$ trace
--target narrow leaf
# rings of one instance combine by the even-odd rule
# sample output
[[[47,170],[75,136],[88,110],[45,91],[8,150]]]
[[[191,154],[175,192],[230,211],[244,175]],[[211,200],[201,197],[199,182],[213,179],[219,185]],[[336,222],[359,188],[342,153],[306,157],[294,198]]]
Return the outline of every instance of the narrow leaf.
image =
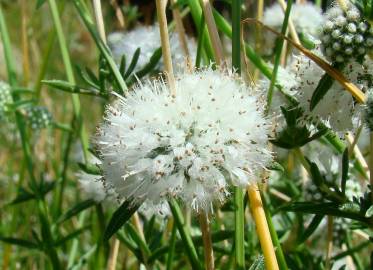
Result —
[[[45,0],[37,0],[36,7],[36,9],[38,9],[47,1]]]
[[[95,245],[84,254],[80,258],[78,262],[74,265],[71,267],[67,269],[69,270],[79,270],[83,268],[87,263],[89,258],[94,254],[97,248],[97,245]]]
[[[71,208],[64,214],[58,219],[56,223],[59,224],[75,216],[82,211],[96,204],[95,200],[89,199],[81,202],[80,202]]]
[[[315,215],[312,220],[308,227],[306,229],[303,233],[299,238],[298,243],[302,243],[306,241],[314,232],[318,227],[322,220],[324,216],[325,215]]]
[[[35,243],[27,240],[16,238],[8,237],[4,237],[0,236],[0,241],[2,241],[9,244],[14,245],[15,245],[30,249],[39,249],[39,246]]]
[[[132,73],[136,66],[140,55],[141,49],[139,48],[138,47],[133,55],[132,59],[128,68],[126,72],[123,77],[124,80],[126,80],[130,75]]]
[[[98,91],[93,89],[86,89],[83,87],[75,85],[65,81],[57,80],[44,80],[41,82],[51,87],[65,92],[72,93],[90,95],[95,96],[99,96],[103,95]]]
[[[64,237],[60,238],[61,239],[56,240],[54,244],[56,247],[62,245],[68,241],[75,238],[80,235],[80,234],[92,226],[88,225],[82,228],[78,229]]]
[[[347,146],[343,153],[342,158],[342,168],[341,183],[341,187],[343,195],[345,195],[346,187],[346,183],[348,178],[349,164],[349,155],[348,148]]]
[[[113,214],[108,224],[104,233],[104,238],[103,236],[104,241],[108,241],[111,237],[113,235],[127,222],[140,206],[141,204],[136,205],[132,204],[132,202],[128,200],[127,200],[122,203],[122,204]]]
[[[347,218],[363,222],[369,222],[364,216],[359,213],[350,212],[339,209],[339,205],[334,203],[325,203],[305,202],[294,202],[279,208],[279,210],[287,211],[296,212],[310,213],[320,215],[328,215]]]
[[[265,266],[264,257],[263,255],[259,255],[254,261],[252,265],[250,266],[249,270],[265,270]]]
[[[371,205],[367,211],[366,210],[365,217],[369,218],[373,216],[373,204],[372,207]]]
[[[321,100],[327,93],[330,89],[334,82],[333,78],[329,75],[330,74],[325,73],[320,80],[315,90],[312,95],[310,102],[310,110],[312,111]]]
[[[121,58],[120,65],[119,69],[120,73],[124,75],[125,74],[126,66],[126,58],[124,53]]]
[[[87,84],[96,89],[100,89],[99,82],[98,83],[98,84],[90,79],[90,78],[87,74],[87,73],[82,70],[79,66],[74,67],[76,68],[78,74]]]
[[[101,175],[101,172],[99,167],[95,164],[86,164],[78,162],[78,165],[81,170],[88,174],[95,175]]]

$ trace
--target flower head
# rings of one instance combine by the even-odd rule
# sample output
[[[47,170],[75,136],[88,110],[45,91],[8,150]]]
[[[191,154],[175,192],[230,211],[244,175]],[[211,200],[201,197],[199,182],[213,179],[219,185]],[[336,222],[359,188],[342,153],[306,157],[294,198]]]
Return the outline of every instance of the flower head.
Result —
[[[102,168],[107,185],[112,186],[122,199],[131,199],[135,202],[147,199],[155,205],[170,197],[178,198],[197,211],[201,210],[210,211],[214,202],[223,202],[229,192],[229,184],[244,187],[256,179],[257,174],[271,161],[271,154],[267,147],[270,126],[263,114],[263,104],[255,91],[248,88],[230,74],[207,69],[191,73],[182,74],[176,81],[176,96],[171,96],[167,85],[161,81],[150,82],[140,85],[125,97],[121,97],[107,109],[105,122],[99,127],[96,144],[103,161]]]
[[[5,120],[7,119],[8,105],[12,103],[13,99],[12,100],[11,90],[10,86],[7,83],[3,82],[0,81],[0,120]]]
[[[366,21],[355,6],[349,2],[347,2],[347,10],[343,9],[337,4],[329,9],[326,13],[321,40],[322,40],[322,48],[325,54],[330,61],[343,63],[347,60],[362,57],[373,47],[373,36],[371,30],[370,32],[371,27],[368,21]]]
[[[300,104],[304,111],[304,122],[306,123],[310,121],[316,123],[322,121],[336,131],[343,132],[347,130],[351,130],[354,126],[355,118],[359,116],[359,107],[354,100],[351,94],[342,87],[336,80],[326,94],[311,112],[310,107],[310,100],[320,80],[325,72],[314,62],[305,56],[301,55],[296,57],[292,67],[298,81],[298,85],[292,90],[296,90],[296,96]],[[366,91],[366,89],[369,84],[369,78],[372,67],[372,61],[366,58],[363,64],[353,61],[347,65],[342,71],[348,80],[352,82],[359,87],[362,91]],[[320,55],[319,52],[315,51],[315,53]]]
[[[37,130],[43,129],[47,127],[52,124],[53,119],[51,114],[46,107],[40,106],[32,106],[34,107],[29,107],[25,109],[25,114],[27,122],[32,129]]]
[[[159,26],[157,24],[150,26],[140,26],[128,32],[117,32],[111,33],[108,37],[108,42],[115,59],[119,62],[124,54],[127,62],[131,60],[137,48],[141,49],[139,58],[135,70],[135,72],[143,68],[149,61],[155,50],[159,48],[161,43],[159,30]],[[173,65],[178,70],[184,70],[185,64],[185,57],[177,34],[170,34],[170,42]],[[196,43],[191,39],[187,37],[187,44],[190,55],[193,59],[191,59],[193,62],[196,49]],[[160,60],[159,69],[162,69],[162,60]]]

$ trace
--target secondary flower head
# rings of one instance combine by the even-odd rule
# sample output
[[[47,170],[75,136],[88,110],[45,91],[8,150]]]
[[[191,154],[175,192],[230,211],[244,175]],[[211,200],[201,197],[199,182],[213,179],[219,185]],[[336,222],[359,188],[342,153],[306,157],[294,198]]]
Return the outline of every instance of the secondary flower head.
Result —
[[[127,62],[127,63],[131,60],[136,50],[139,48],[141,49],[139,58],[135,70],[135,72],[143,68],[149,61],[155,50],[159,48],[161,43],[159,30],[159,26],[156,24],[151,26],[139,26],[128,32],[117,32],[111,33],[108,37],[108,43],[112,51],[114,58],[119,62],[124,54]],[[177,33],[171,33],[170,38],[170,42],[173,65],[178,70],[184,70],[185,64],[185,56]],[[191,38],[187,38],[187,44],[190,55],[192,57],[191,61],[193,62],[196,54],[196,44]],[[162,69],[163,62],[162,58],[157,68]]]
[[[6,120],[7,118],[8,107],[12,102],[11,88],[10,87],[7,83],[3,82],[0,82],[0,120]]]
[[[345,10],[337,4],[327,10],[323,27],[323,34],[321,38],[323,51],[330,61],[343,63],[347,60],[362,57],[373,47],[373,35],[372,28],[369,23],[369,22],[364,19],[358,8],[348,1],[346,3],[347,9]]]
[[[354,121],[359,118],[359,107],[354,100],[351,94],[342,87],[338,82],[334,81],[333,84],[326,94],[311,112],[310,107],[310,100],[320,80],[325,72],[316,64],[305,56],[301,55],[296,57],[292,67],[298,81],[298,85],[292,90],[296,90],[296,96],[300,104],[304,111],[304,122],[309,124],[309,120],[314,123],[321,121],[328,125],[336,131],[343,132],[350,130],[354,127]],[[372,71],[372,61],[366,57],[362,65],[355,60],[345,66],[342,72],[348,80],[352,82],[365,92],[370,82],[370,74]],[[313,51],[321,57],[323,57],[318,51]]]
[[[43,129],[51,125],[53,120],[52,115],[48,110],[46,107],[40,106],[32,106],[34,107],[29,107],[25,109],[25,114],[27,122],[32,129],[37,130]]]
[[[103,161],[102,168],[107,186],[112,186],[122,199],[132,199],[135,203],[146,199],[156,205],[171,197],[179,198],[187,205],[198,211],[211,211],[213,202],[223,202],[229,193],[229,185],[245,187],[251,182],[257,180],[257,175],[271,160],[271,154],[267,147],[270,126],[263,114],[263,103],[256,92],[246,86],[231,74],[208,69],[180,75],[176,82],[176,96],[171,96],[168,85],[161,81],[148,82],[137,87],[108,108],[105,121],[99,128],[96,140],[96,144]]]

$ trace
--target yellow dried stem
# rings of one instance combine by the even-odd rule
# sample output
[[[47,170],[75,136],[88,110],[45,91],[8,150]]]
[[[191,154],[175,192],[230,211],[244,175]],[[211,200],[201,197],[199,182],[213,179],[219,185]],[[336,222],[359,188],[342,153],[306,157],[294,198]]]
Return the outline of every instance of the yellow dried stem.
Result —
[[[361,134],[363,127],[364,124],[360,124],[360,125],[357,130],[356,133],[355,138],[354,136],[353,141],[354,142],[350,143],[349,150],[348,149],[349,153],[350,158],[351,157],[353,153],[355,146],[356,145],[359,138]]]
[[[211,230],[208,219],[208,215],[204,212],[203,212],[198,215],[202,236],[204,247],[205,267],[206,270],[214,270],[214,255],[212,246],[211,231]]]
[[[256,226],[256,228],[263,253],[265,261],[266,269],[273,270],[277,270],[279,269],[275,252],[270,233],[266,219],[260,194],[257,184],[253,184],[248,186],[248,192],[251,210]]]
[[[114,270],[116,269],[118,254],[119,250],[120,242],[116,237],[114,240],[114,242],[111,247],[109,257],[107,266],[107,270]]]
[[[333,216],[328,216],[328,218],[327,225],[328,223],[327,232],[327,244],[326,251],[325,268],[326,270],[330,270],[330,257],[332,253],[333,247]]]
[[[104,23],[102,14],[101,1],[99,0],[93,0],[93,5],[95,17],[97,27],[100,37],[104,42],[106,45],[106,37]]]
[[[296,43],[292,40],[273,29],[265,25],[261,22],[254,19],[249,18],[242,21],[245,23],[255,23],[260,25],[266,29],[281,37],[286,40],[303,53],[320,67],[329,75],[337,81],[348,91],[354,96],[359,103],[365,103],[366,99],[365,94],[353,83],[347,80],[345,76],[338,70],[334,68],[329,64],[325,61],[316,55],[311,52],[311,51]]]
[[[161,41],[162,49],[163,60],[165,68],[165,72],[167,77],[170,88],[171,95],[175,96],[176,94],[176,87],[174,75],[173,71],[171,53],[169,40],[169,36],[167,24],[166,10],[167,0],[156,0],[157,13],[160,30]]]
[[[271,194],[282,200],[286,202],[290,202],[291,200],[291,198],[285,194],[273,188],[270,188],[269,191]]]
[[[285,40],[283,44],[283,47],[282,48],[280,62],[282,67],[286,67],[287,60],[287,56],[288,42]],[[287,28],[286,35],[287,36],[288,34],[288,30]]]
[[[22,39],[23,69],[23,82],[24,86],[27,86],[29,82],[30,75],[29,46],[29,41],[27,33],[27,5],[26,0],[22,0],[21,5],[21,10],[22,22],[21,27]]]
[[[260,53],[261,53],[262,49],[261,51],[263,41],[263,37],[261,29],[256,24],[255,29],[255,50]],[[264,20],[263,19],[264,9],[264,0],[258,0],[257,2],[257,6],[256,19],[260,21]],[[259,69],[255,69],[254,72],[254,76],[253,74],[254,81],[257,81],[259,79],[260,73]],[[246,58],[246,53],[245,56]]]
[[[218,65],[222,65],[224,62],[224,57],[223,48],[218,32],[213,15],[211,5],[209,1],[210,0],[201,0],[201,3],[206,23],[211,41],[215,56],[215,60]]]
[[[172,10],[173,16],[175,22],[176,28],[177,33],[178,31],[178,37],[184,54],[187,58],[189,61],[190,57],[187,42],[185,31],[185,29],[183,25],[182,18],[179,10],[176,6],[174,6]],[[171,0],[171,4],[174,5],[175,5],[175,1],[176,0]]]
[[[360,150],[356,144],[352,149],[355,157],[360,164],[364,169],[364,170],[368,170],[369,168],[367,163]],[[346,137],[346,139],[350,145],[354,144],[354,138],[351,133],[348,132],[345,137]]]
[[[245,73],[246,77],[243,78],[247,80],[249,80],[249,84],[252,86],[256,86],[257,77],[255,77],[255,72],[253,76],[250,72],[249,61],[246,52],[246,47],[243,45],[245,44],[244,37],[243,27],[241,27],[240,34],[240,41],[243,46],[241,46],[243,51],[243,55],[245,67]],[[240,73],[244,73],[243,71]]]
[[[111,0],[111,2],[110,2],[113,7],[115,11],[116,17],[119,23],[120,28],[125,28],[125,23],[124,19],[123,14],[120,7],[117,2],[117,0]]]

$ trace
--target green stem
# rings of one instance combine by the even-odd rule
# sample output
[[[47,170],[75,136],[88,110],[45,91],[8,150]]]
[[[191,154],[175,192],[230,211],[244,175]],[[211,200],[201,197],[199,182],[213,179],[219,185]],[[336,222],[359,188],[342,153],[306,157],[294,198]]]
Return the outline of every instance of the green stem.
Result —
[[[263,74],[265,76],[270,79],[271,79],[272,75],[272,71],[271,70],[265,62],[255,51],[250,45],[246,44],[245,45],[245,49],[247,57],[251,60],[251,61]],[[215,10],[213,10],[213,14],[218,28],[221,31],[227,36],[232,39],[232,35],[233,35],[231,26],[221,14]]]
[[[240,34],[241,36],[241,4],[242,0],[233,0],[232,3],[232,62],[233,68],[235,68],[237,73],[241,74],[241,39]]]
[[[270,108],[273,96],[273,92],[276,81],[278,69],[280,62],[281,55],[284,42],[284,39],[278,39],[277,41],[275,54],[274,67],[272,73],[271,81],[270,84],[267,97],[267,113],[270,109]],[[291,9],[292,5],[292,0],[288,0],[284,18],[282,26],[281,33],[284,37],[286,34],[288,23]]]
[[[198,33],[198,40],[197,49],[195,66],[196,68],[200,68],[201,64],[203,50],[203,46],[204,40],[205,35],[203,35],[203,31],[200,29],[203,29],[205,25],[204,16],[202,16],[201,19],[199,28]]]
[[[203,26],[201,29],[200,27],[202,19],[203,14],[202,9],[200,5],[199,0],[189,0],[188,3],[193,20],[196,26],[199,31],[198,35],[202,34],[203,38],[204,50],[209,60],[214,60],[214,55],[212,46],[210,38],[208,34],[207,28],[205,24],[203,22]]]
[[[184,219],[180,208],[175,199],[171,199],[169,202],[170,208],[173,215],[176,226],[182,239],[184,243],[184,248],[185,248],[191,264],[192,265],[192,269],[198,270],[202,270],[202,267],[198,258],[198,256],[194,245],[191,237],[189,229]]]
[[[236,265],[235,269],[241,270],[245,269],[245,261],[244,238],[244,193],[242,189],[243,188],[236,187],[234,188],[235,220],[235,251]]]
[[[245,269],[245,260],[244,237],[244,201],[243,199],[244,193],[241,187],[234,187],[235,219],[235,247],[236,269]],[[241,37],[240,39],[241,31],[241,0],[233,0],[232,3],[232,65],[234,69],[235,67],[237,73],[241,74]]]
[[[61,52],[62,58],[65,68],[66,75],[68,80],[71,84],[75,84],[75,79],[72,65],[68,50],[66,41],[65,36],[63,32],[61,21],[58,9],[55,0],[48,0],[50,7],[55,28]],[[83,150],[83,154],[84,156],[85,162],[88,162],[89,152],[89,147],[88,138],[84,126],[82,119],[81,114],[80,100],[78,94],[72,94],[72,101],[74,113],[78,126],[79,134]]]
[[[167,259],[167,265],[166,270],[172,270],[172,264],[175,251],[176,241],[176,225],[177,224],[173,223],[171,235],[170,242]]]
[[[58,256],[53,244],[53,237],[51,231],[51,227],[49,221],[47,208],[43,196],[40,195],[39,188],[34,173],[34,168],[29,140],[25,127],[25,124],[22,116],[19,111],[15,112],[17,126],[19,130],[21,139],[24,156],[30,178],[32,188],[37,197],[37,204],[38,214],[41,225],[42,238],[48,248],[47,248],[46,252],[50,259],[54,269],[60,269],[60,264]],[[10,86],[16,88],[18,83],[14,66],[14,59],[12,53],[10,40],[6,24],[3,13],[2,7],[0,4],[0,26],[1,38],[3,42],[4,54],[8,75],[8,79]],[[16,102],[20,100],[19,94],[15,93],[12,93],[13,101]]]
[[[68,259],[68,264],[67,269],[69,269],[73,266],[75,258],[77,254],[78,250],[79,241],[77,238],[73,238],[75,239],[73,240]],[[83,211],[80,215],[78,219],[78,223],[77,227],[79,228],[83,226],[85,220],[86,212],[88,211]]]
[[[348,232],[346,232],[346,242],[347,250],[350,251],[351,253],[350,254],[352,258],[355,263],[357,270],[361,270],[365,268],[364,267],[360,257],[356,252],[351,252],[352,251],[354,250],[351,244],[351,234]]]
[[[270,232],[273,243],[275,247],[275,251],[278,263],[280,270],[286,270],[288,269],[283,251],[281,245],[280,240],[279,242],[278,236],[272,221],[271,215],[267,206],[268,206],[265,196],[262,195],[262,193],[261,193],[261,197],[263,202],[263,206],[265,213],[267,222]]]
[[[107,62],[110,69],[121,92],[123,93],[127,91],[127,86],[114,60],[111,55],[109,48],[106,46],[97,33],[95,25],[92,20],[86,7],[81,0],[74,0],[74,4],[80,16],[91,35],[101,53]]]
[[[55,44],[56,32],[54,28],[49,34],[48,36],[46,50],[45,50],[41,65],[34,88],[35,93],[36,97],[40,97],[41,90],[42,88],[42,80],[44,79],[47,69],[50,57],[53,50],[54,42]],[[61,10],[61,14],[63,13],[65,5],[65,2],[61,2],[60,6],[59,4],[59,9]]]
[[[53,30],[49,33],[46,50],[42,61],[41,66],[39,73],[37,77],[36,83],[34,87],[35,95],[38,99],[40,97],[42,85],[42,81],[45,76],[47,69],[49,61],[53,48],[56,36],[56,34],[55,30]]]

